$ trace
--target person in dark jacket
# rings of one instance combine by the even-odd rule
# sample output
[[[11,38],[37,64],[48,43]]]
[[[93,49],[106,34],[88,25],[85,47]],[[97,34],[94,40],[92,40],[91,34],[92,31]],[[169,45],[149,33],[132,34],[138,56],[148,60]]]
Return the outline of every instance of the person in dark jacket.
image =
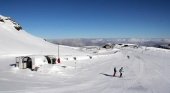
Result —
[[[120,75],[120,79],[122,77],[123,67],[121,67],[120,71],[119,69]]]
[[[117,71],[115,66],[114,68],[114,72],[113,77],[115,77]]]

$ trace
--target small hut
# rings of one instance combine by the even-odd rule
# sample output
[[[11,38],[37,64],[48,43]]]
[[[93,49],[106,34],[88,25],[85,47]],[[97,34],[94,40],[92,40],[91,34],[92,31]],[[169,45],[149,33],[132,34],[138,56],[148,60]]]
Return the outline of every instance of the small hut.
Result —
[[[108,49],[110,49],[114,47],[114,45],[110,43],[106,44],[103,46],[103,48]]]
[[[4,22],[4,20],[0,18],[0,22]]]
[[[56,61],[56,57],[52,55],[48,55],[46,56],[45,56],[48,62],[48,64],[56,64],[57,62]]]
[[[24,56],[16,57],[16,66],[20,68],[20,69],[24,69],[28,68],[32,70],[34,70],[40,67],[45,64],[48,64],[47,58],[44,56],[37,56],[31,55],[33,56]]]

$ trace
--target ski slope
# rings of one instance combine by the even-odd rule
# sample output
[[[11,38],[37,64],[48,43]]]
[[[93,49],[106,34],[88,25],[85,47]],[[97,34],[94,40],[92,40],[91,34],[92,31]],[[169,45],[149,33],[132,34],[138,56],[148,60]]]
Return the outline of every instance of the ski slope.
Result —
[[[10,57],[6,57],[0,58],[1,63],[0,78],[0,93],[58,93],[114,93],[170,93],[169,85],[170,87],[170,71],[169,73],[170,65],[169,61],[170,51],[159,50],[155,51],[156,50],[150,49],[146,50],[142,48],[133,50],[135,49],[128,48],[130,49],[120,49],[120,51],[114,54],[110,54],[101,56],[99,55],[92,59],[81,60],[77,60],[75,65],[75,61],[65,61],[60,64],[50,65],[46,65],[41,68],[38,72],[33,72],[28,69],[24,70],[20,70],[14,67],[8,66],[14,62],[14,58]],[[112,77],[114,67],[117,67],[117,71],[120,67],[124,67],[123,78],[119,78],[119,73],[116,74],[117,77]],[[127,55],[131,57],[128,60]]]
[[[0,21],[0,93],[170,93],[170,61],[170,51],[168,50],[161,49],[149,47],[129,48],[131,47],[108,50],[100,50],[95,54],[89,53],[89,51],[83,51],[78,48],[75,48],[67,46],[60,46],[60,55],[63,59],[68,57],[68,60],[62,60],[60,64],[48,64],[43,66],[36,72],[29,69],[19,69],[10,65],[15,63],[15,57],[22,55],[57,55],[58,46],[52,44],[47,42],[40,38],[31,35],[23,30],[18,31],[12,27],[13,25],[10,20],[5,20],[5,23]],[[119,78],[119,72],[116,73],[116,77],[112,77],[114,66],[118,70],[122,67],[124,67],[123,78]],[[77,57],[77,60],[73,60],[72,57]],[[92,60],[88,58],[89,55],[92,56]],[[1,18],[5,19],[5,16],[0,16]]]

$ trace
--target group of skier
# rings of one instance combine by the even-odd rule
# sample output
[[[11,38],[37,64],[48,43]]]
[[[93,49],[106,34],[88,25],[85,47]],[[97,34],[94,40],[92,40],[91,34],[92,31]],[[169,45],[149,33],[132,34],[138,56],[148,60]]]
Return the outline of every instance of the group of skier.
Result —
[[[122,66],[119,70],[120,76],[119,75],[120,79],[122,76],[123,68]],[[116,71],[117,73],[116,67],[114,67],[114,70],[113,77],[117,76],[116,75]]]

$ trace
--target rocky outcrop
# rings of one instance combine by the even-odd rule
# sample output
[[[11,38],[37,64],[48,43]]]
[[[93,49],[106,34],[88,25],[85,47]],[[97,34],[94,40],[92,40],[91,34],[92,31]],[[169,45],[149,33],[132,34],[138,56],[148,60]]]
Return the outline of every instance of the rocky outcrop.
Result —
[[[19,24],[9,17],[7,17],[0,15],[0,22],[6,23],[13,27],[18,31],[22,30],[22,28]]]

